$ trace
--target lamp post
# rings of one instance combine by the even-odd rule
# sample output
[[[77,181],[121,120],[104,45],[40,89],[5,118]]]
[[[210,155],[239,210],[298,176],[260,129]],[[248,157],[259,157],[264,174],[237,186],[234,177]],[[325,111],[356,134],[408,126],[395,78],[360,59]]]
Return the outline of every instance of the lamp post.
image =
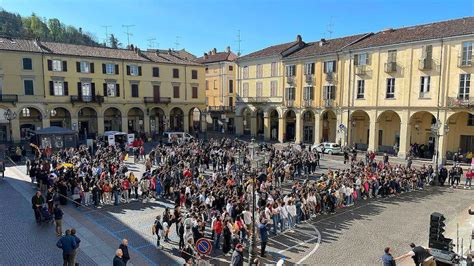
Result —
[[[9,124],[9,128],[10,142],[13,143],[12,132],[12,126],[11,121],[17,117],[17,115],[15,111],[14,113],[11,109],[7,109],[4,113],[4,116],[7,121],[8,119]]]
[[[249,261],[249,265],[252,265],[254,260],[256,259],[256,240],[255,219],[256,207],[255,190],[256,182],[255,171],[258,166],[251,170],[255,170],[251,172],[252,192],[252,236],[250,240]],[[258,144],[255,143],[255,139],[252,139],[250,144],[248,145],[250,156],[250,157],[252,164],[257,163],[258,165],[258,163],[255,159],[255,155]]]
[[[435,146],[434,148],[435,152],[433,157],[435,166],[435,175],[434,183],[435,185],[439,185],[439,164],[438,166],[439,152],[438,150],[439,146],[439,141],[440,137],[445,135],[449,132],[449,128],[447,123],[446,122],[443,128],[443,134],[438,133],[440,128],[441,128],[441,124],[439,120],[437,120],[431,127],[431,131],[435,136]]]

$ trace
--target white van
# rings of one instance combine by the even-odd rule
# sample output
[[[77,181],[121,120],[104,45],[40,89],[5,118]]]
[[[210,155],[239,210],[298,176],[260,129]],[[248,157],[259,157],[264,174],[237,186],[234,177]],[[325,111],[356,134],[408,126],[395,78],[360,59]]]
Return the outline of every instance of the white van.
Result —
[[[195,138],[191,135],[187,133],[183,132],[164,132],[163,135],[163,139],[164,143],[169,144],[176,142],[179,143],[186,141],[186,142],[191,140]]]
[[[324,142],[322,143],[313,145],[312,147],[312,151],[316,151],[320,153],[324,151],[324,153],[332,155],[341,154],[342,152],[341,146],[339,144],[335,143],[328,142]]]

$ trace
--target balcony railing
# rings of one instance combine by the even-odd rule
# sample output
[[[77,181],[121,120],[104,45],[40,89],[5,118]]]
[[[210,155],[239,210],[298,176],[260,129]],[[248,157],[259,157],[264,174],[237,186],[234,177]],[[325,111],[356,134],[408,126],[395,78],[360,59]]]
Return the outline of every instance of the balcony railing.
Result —
[[[472,58],[467,58],[463,56],[458,56],[458,67],[462,68],[471,67],[473,66],[472,62]]]
[[[208,111],[215,112],[224,112],[231,113],[235,112],[235,106],[208,106]]]
[[[474,99],[470,99],[468,94],[461,94],[463,95],[458,95],[458,97],[448,97],[447,100],[447,105],[448,107],[457,108],[469,108],[474,107]]]
[[[334,103],[334,100],[332,99],[324,99],[324,107],[328,108],[333,107]]]
[[[357,66],[356,66],[355,70],[355,74],[358,75],[365,75],[367,71],[367,69],[366,65],[359,65]]]
[[[252,103],[256,104],[261,103],[281,103],[282,101],[282,97],[276,96],[264,97],[266,96],[260,96],[256,97],[239,97],[237,98],[237,102],[248,103]]]
[[[308,107],[306,108],[311,107],[313,106],[313,100],[304,100],[302,103],[303,107]]]
[[[314,79],[313,76],[314,75],[308,74],[305,75],[305,80],[307,84],[313,84]]]
[[[430,58],[423,58],[419,60],[419,70],[428,70],[432,69],[432,59]]]
[[[326,81],[330,82],[334,81],[335,77],[335,73],[333,72],[327,72],[326,75],[325,80],[326,78]]]
[[[395,62],[387,62],[386,64],[385,62],[384,69],[386,73],[389,73],[396,72],[397,70],[397,63]]]
[[[296,81],[295,82],[295,77],[293,76],[287,76],[286,79],[287,84],[292,85],[294,85]]]
[[[163,103],[167,104],[171,102],[171,97],[144,97],[144,103]]]
[[[286,100],[285,104],[287,108],[288,107],[293,107],[294,105],[294,100]]]
[[[104,97],[102,96],[90,96],[78,95],[75,95],[71,96],[71,103],[95,103],[102,104],[104,101]]]
[[[18,95],[8,94],[1,94],[0,97],[0,102],[2,102],[17,103],[18,101]]]

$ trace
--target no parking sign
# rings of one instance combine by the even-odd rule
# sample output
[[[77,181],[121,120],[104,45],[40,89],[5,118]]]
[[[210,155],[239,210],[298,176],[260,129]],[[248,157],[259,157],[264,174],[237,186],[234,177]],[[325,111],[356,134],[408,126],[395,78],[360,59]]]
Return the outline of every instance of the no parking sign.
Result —
[[[197,240],[196,244],[196,248],[199,253],[203,255],[207,255],[208,254],[212,251],[212,247],[211,243],[208,239],[204,238],[201,238]]]

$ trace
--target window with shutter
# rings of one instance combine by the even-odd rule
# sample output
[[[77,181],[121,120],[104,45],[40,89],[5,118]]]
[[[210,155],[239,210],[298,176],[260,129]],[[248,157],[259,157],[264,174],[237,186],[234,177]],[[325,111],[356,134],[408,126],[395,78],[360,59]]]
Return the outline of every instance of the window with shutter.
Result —
[[[132,84],[131,87],[131,97],[137,98],[138,96],[139,98],[139,89],[138,84]]]
[[[105,74],[107,73],[106,64],[102,64],[102,73]]]
[[[29,79],[25,79],[24,82],[24,89],[25,95],[34,95],[34,89],[33,80]]]
[[[94,73],[95,71],[94,67],[94,63],[90,63],[90,73]]]
[[[467,66],[472,64],[472,62],[473,42],[463,42],[462,47],[462,58],[461,63],[463,66]]]
[[[153,67],[152,73],[153,77],[159,77],[159,68],[157,67]]]
[[[192,87],[192,98],[197,99],[198,97],[198,87]]]
[[[278,96],[277,85],[277,81],[271,81],[271,97],[276,97]]]
[[[119,97],[120,97],[120,85],[118,84],[116,84],[115,88],[116,86],[116,96]]]
[[[49,60],[48,58],[47,63],[47,67],[48,71],[52,71],[53,69],[53,64],[52,60]]]
[[[33,66],[32,68],[32,59],[30,58],[23,58],[23,70],[32,70]]]
[[[119,73],[119,65],[117,64],[115,64],[115,74],[118,75]]]
[[[192,70],[192,79],[198,79],[198,71],[196,70]]]
[[[62,71],[63,69],[63,64],[61,60],[52,60],[52,65],[51,67],[52,71]]]
[[[138,66],[138,76],[142,76],[142,67],[140,66]]]
[[[173,78],[179,78],[179,69],[175,69],[177,68],[173,69]]]
[[[234,83],[233,80],[229,80],[229,93],[232,94],[233,92],[233,87]]]
[[[63,61],[62,64],[62,70],[63,72],[67,72],[67,61]]]
[[[68,82],[63,82],[64,90],[64,95],[67,96],[69,95]]]
[[[180,97],[179,93],[180,95],[179,91],[180,87],[178,86],[173,86],[173,98],[178,98]]]
[[[59,96],[64,96],[64,91],[63,82],[61,81],[53,81],[54,90],[54,94],[52,95]]]

